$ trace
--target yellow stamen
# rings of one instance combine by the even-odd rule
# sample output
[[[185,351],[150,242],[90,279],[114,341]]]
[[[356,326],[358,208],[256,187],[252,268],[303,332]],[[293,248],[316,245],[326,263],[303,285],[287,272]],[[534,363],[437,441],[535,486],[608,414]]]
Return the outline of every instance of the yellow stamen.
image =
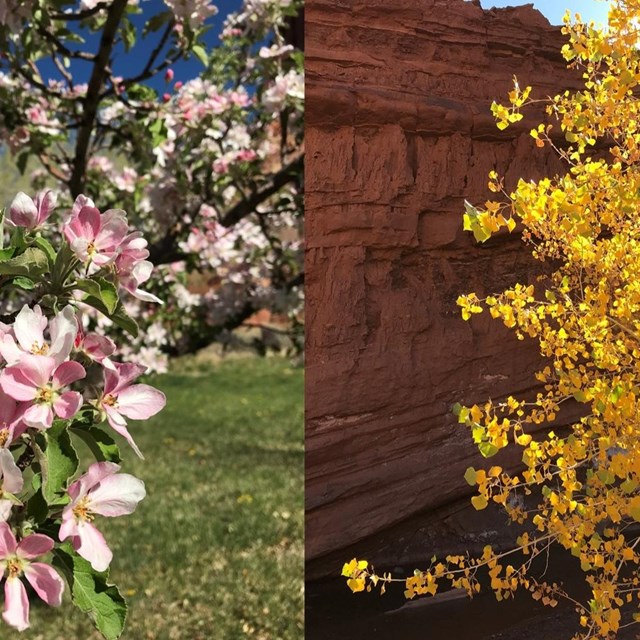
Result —
[[[49,346],[44,342],[41,346],[38,341],[34,341],[31,348],[31,353],[37,355],[46,355],[49,351]]]
[[[93,521],[95,517],[93,513],[90,510],[89,504],[89,500],[88,496],[86,496],[80,500],[77,505],[73,507],[72,514],[79,520],[83,520],[89,522]]]
[[[54,393],[51,387],[46,387],[38,390],[35,400],[38,403],[50,404],[52,402]]]
[[[113,407],[117,405],[117,400],[112,394],[108,394],[104,396],[102,401],[104,405],[108,406]]]
[[[22,574],[23,570],[23,564],[20,559],[16,558],[12,558],[7,562],[7,566],[8,578],[17,578]]]

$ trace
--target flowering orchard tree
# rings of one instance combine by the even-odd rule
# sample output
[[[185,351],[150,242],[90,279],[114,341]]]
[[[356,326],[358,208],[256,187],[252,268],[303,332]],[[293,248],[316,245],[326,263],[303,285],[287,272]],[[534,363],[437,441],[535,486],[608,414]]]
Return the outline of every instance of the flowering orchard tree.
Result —
[[[120,361],[120,346],[102,333],[87,330],[87,310],[98,312],[134,336],[138,327],[124,310],[124,300],[133,296],[149,301],[153,296],[138,288],[140,271],[148,273],[146,242],[139,231],[131,231],[124,211],[115,208],[101,213],[91,199],[81,194],[56,226],[50,222],[57,205],[57,195],[47,189],[33,199],[23,193],[17,195],[2,221],[10,234],[0,233],[0,287],[3,294],[10,291],[19,309],[0,322],[0,577],[4,582],[3,621],[19,630],[28,628],[30,599],[24,581],[50,606],[60,605],[66,579],[74,604],[89,615],[105,638],[119,638],[124,626],[127,605],[107,574],[113,554],[100,530],[100,517],[116,517],[132,513],[146,494],[143,481],[120,471],[120,452],[110,430],[123,436],[138,455],[142,456],[128,428],[128,419],[145,420],[156,414],[165,404],[165,396],[153,387],[135,382],[145,369],[139,365]],[[83,441],[96,459],[78,478],[80,466],[74,443]]]
[[[149,261],[137,262],[134,270],[119,262],[128,272],[125,286],[134,295],[124,302],[127,311],[142,325],[141,337],[122,342],[128,357],[159,371],[166,367],[166,356],[200,348],[263,308],[297,317],[300,310],[303,278],[301,263],[303,76],[295,23],[301,0],[244,0],[238,11],[226,17],[217,47],[208,47],[204,36],[218,10],[207,0],[166,1],[165,6],[129,1],[0,0],[0,136],[22,171],[41,165],[30,174],[34,190],[56,187],[62,204],[69,206],[82,193],[110,207],[127,209],[132,224],[150,240],[146,253],[158,269],[152,274]],[[200,61],[203,71],[197,79],[179,82],[173,69],[193,58]],[[129,255],[134,255],[140,239],[131,237]],[[3,300],[6,312],[16,311],[14,300]],[[186,287],[197,276],[199,288]],[[151,86],[155,81],[166,89],[158,91]],[[167,303],[160,307],[153,303],[159,297]],[[112,322],[103,318],[96,321],[104,326]],[[138,292],[143,281],[148,294]]]
[[[488,458],[507,446],[521,450],[522,467],[516,474],[497,466],[466,470],[465,479],[479,491],[470,501],[478,511],[493,503],[500,505],[521,530],[513,549],[499,551],[487,545],[481,557],[451,556],[437,560],[405,580],[406,597],[435,593],[443,581],[472,595],[480,589],[477,573],[486,570],[497,599],[510,598],[521,587],[551,607],[565,596],[574,604],[582,631],[575,638],[614,638],[620,629],[640,622],[640,310],[640,134],[638,127],[640,72],[640,0],[611,0],[607,32],[566,18],[564,32],[570,37],[562,52],[567,61],[584,75],[584,89],[546,99],[549,121],[530,131],[538,146],[551,145],[568,164],[567,174],[530,182],[520,180],[512,194],[505,191],[502,180],[492,171],[489,187],[504,196],[503,202],[487,202],[481,211],[469,204],[463,222],[481,243],[503,228],[519,226],[535,257],[549,265],[534,285],[518,285],[483,299],[472,293],[458,298],[465,320],[486,309],[520,338],[537,340],[545,364],[536,375],[543,388],[534,399],[491,399],[483,405],[454,407],[460,422],[468,426],[481,454]],[[576,557],[590,595],[585,601],[573,598],[560,585],[547,583],[532,570],[532,562],[554,545]],[[507,106],[491,106],[501,130],[523,118],[520,109],[533,101],[530,86],[522,90],[516,82]],[[378,576],[365,560],[354,559],[343,568],[351,589],[359,591],[394,580],[388,575]],[[557,427],[563,405],[574,405],[581,417],[571,424]],[[558,124],[564,141],[549,132]]]

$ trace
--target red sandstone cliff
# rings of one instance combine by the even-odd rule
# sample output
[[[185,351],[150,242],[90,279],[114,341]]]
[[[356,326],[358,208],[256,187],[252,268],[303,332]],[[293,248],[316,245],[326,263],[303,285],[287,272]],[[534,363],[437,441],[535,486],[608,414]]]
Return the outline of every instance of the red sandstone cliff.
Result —
[[[463,323],[455,302],[459,293],[492,291],[533,277],[536,267],[515,235],[479,246],[462,229],[463,199],[480,204],[490,196],[486,188],[487,172],[496,168],[512,186],[517,177],[533,178],[563,170],[556,158],[537,149],[527,132],[541,114],[501,133],[488,110],[492,99],[504,100],[514,74],[539,97],[576,85],[576,73],[568,71],[559,53],[564,37],[531,7],[483,11],[476,3],[459,0],[310,0],[307,5],[306,168],[306,331],[306,547],[310,577],[333,571],[351,550],[375,549],[377,563],[406,560],[435,544],[433,530],[460,540],[476,525],[451,514],[469,490],[462,476],[467,466],[480,463],[465,429],[457,425],[449,409],[454,402],[470,403],[510,393],[519,394],[531,389],[537,351],[485,316]]]

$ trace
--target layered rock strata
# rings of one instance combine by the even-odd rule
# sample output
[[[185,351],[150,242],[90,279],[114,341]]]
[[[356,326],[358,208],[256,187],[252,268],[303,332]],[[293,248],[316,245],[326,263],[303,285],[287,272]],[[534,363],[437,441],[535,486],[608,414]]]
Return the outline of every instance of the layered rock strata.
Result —
[[[306,548],[309,578],[332,573],[351,550],[375,551],[378,564],[407,562],[434,548],[434,530],[440,547],[456,547],[495,523],[471,519],[459,506],[470,491],[462,476],[469,465],[482,464],[465,428],[458,426],[450,408],[457,401],[468,404],[511,394],[534,393],[533,373],[539,363],[534,343],[518,342],[512,333],[485,315],[462,322],[455,300],[463,292],[489,293],[519,281],[532,281],[538,269],[515,233],[478,246],[462,228],[463,201],[481,204],[491,196],[485,185],[491,169],[505,175],[508,189],[520,176],[530,180],[565,170],[552,152],[537,149],[527,132],[545,116],[531,110],[523,122],[500,133],[488,108],[493,99],[505,101],[515,73],[522,86],[532,84],[535,98],[578,86],[579,74],[568,69],[559,52],[565,37],[532,7],[483,10],[477,3],[455,0],[309,0],[306,11],[306,247]]]

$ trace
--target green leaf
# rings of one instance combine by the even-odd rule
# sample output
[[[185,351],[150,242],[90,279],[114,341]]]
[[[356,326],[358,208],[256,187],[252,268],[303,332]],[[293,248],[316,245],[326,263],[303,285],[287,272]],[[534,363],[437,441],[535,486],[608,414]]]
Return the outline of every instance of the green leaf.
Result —
[[[36,278],[48,272],[49,268],[47,257],[45,253],[40,248],[30,247],[21,254],[13,258],[6,260],[0,260],[0,274],[4,275],[23,276],[31,278]]]
[[[33,290],[36,285],[34,281],[30,279],[23,276],[17,276],[12,280],[13,285],[25,290]]]
[[[43,480],[42,495],[49,505],[59,500],[59,494],[65,491],[69,480],[75,473],[78,467],[78,457],[72,443],[64,421],[56,420],[50,429],[36,435],[36,453],[41,467]]]
[[[622,395],[624,391],[624,388],[620,385],[619,384],[611,391],[610,396],[610,400],[613,404],[617,403],[619,399]]]
[[[62,280],[66,280],[65,275],[68,273],[71,266],[77,259],[68,243],[64,242],[57,253],[51,275],[51,279],[55,287],[63,288],[65,282]]]
[[[126,52],[129,52],[134,45],[136,41],[136,28],[128,18],[125,18],[121,24],[121,30],[122,40]]]
[[[205,67],[208,66],[209,61],[208,56],[204,48],[200,45],[193,45],[192,50],[193,54],[200,60]]]
[[[476,484],[476,471],[473,467],[469,467],[466,471],[464,475],[464,478],[467,483],[471,486],[475,486]]]
[[[491,443],[487,442],[482,442],[484,443],[480,443],[478,447],[480,452],[483,457],[487,458],[491,457],[496,454],[500,450],[496,446]]]
[[[26,166],[29,159],[29,156],[28,152],[23,152],[18,155],[16,161],[16,165],[21,175],[24,175],[26,170]]]
[[[160,28],[172,18],[173,14],[172,12],[167,10],[156,14],[150,17],[145,23],[143,30],[143,37],[149,33],[158,31]]]
[[[108,582],[108,570],[104,572],[96,572],[89,563],[74,551],[69,543],[65,543],[59,548],[55,549],[53,563],[65,576],[70,586],[73,603],[82,611],[86,613],[106,640],[118,640],[124,629],[127,611],[127,605],[116,586]]]
[[[119,448],[114,439],[100,428],[92,426],[88,428],[72,428],[72,432],[83,440],[93,454],[97,461],[104,461],[113,462],[119,464],[121,460]]]
[[[114,284],[102,277],[96,277],[89,279],[82,279],[77,281],[77,288],[100,300],[108,313],[104,314],[109,316],[114,313],[118,305],[119,300],[117,290]]]
[[[26,502],[26,514],[28,518],[32,519],[35,524],[39,524],[45,521],[48,515],[49,507],[40,490],[39,490]]]
[[[34,243],[38,248],[42,249],[47,256],[49,263],[49,269],[51,272],[53,271],[56,259],[56,253],[53,247],[49,241],[43,237],[35,237]]]
[[[117,307],[113,313],[110,313],[103,302],[99,299],[93,296],[89,296],[82,301],[96,309],[112,320],[115,324],[134,337],[137,337],[138,333],[138,326],[135,320],[130,317],[125,310],[121,302],[119,302]]]

